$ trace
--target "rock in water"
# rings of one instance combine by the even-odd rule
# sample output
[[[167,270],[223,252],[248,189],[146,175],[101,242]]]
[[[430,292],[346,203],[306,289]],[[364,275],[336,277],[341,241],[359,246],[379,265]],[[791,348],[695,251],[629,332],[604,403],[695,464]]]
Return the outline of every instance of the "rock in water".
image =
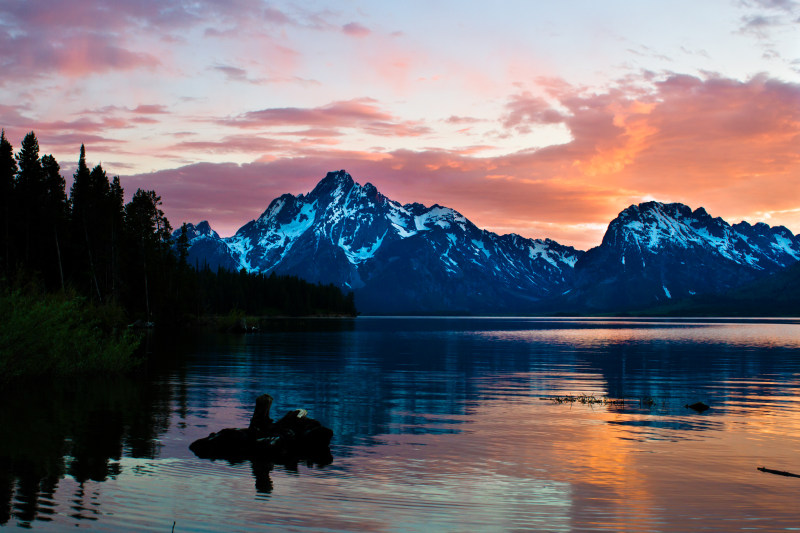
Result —
[[[688,408],[693,410],[699,413],[701,413],[709,409],[710,407],[706,404],[702,402],[697,402],[689,405],[685,405],[685,408]]]
[[[334,432],[317,421],[307,416],[307,411],[303,409],[290,411],[274,424],[268,415],[273,399],[267,393],[257,398],[255,409],[248,428],[228,428],[212,433],[207,437],[194,441],[189,448],[200,458],[236,460],[249,459],[267,460],[278,463],[296,463],[300,458],[321,465],[333,462],[329,445]]]

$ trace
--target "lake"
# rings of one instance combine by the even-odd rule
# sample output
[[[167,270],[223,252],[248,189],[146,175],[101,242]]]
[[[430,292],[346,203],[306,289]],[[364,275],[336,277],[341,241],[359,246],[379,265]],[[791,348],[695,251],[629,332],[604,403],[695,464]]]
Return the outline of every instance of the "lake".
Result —
[[[757,467],[800,473],[800,320],[675,320],[500,318],[360,318],[349,320],[310,320],[288,323],[289,329],[244,335],[193,335],[178,339],[152,339],[153,360],[141,377],[85,380],[41,387],[19,386],[3,394],[0,409],[0,524],[42,530],[143,531],[262,531],[492,531],[515,530],[572,531],[773,531],[800,527],[800,479],[761,472]],[[334,430],[332,464],[287,466],[197,459],[187,446],[194,440],[224,427],[247,427],[257,395],[273,395],[272,418],[299,407]],[[595,404],[557,400],[579,395],[615,401]],[[701,413],[685,407],[700,400],[711,408]]]

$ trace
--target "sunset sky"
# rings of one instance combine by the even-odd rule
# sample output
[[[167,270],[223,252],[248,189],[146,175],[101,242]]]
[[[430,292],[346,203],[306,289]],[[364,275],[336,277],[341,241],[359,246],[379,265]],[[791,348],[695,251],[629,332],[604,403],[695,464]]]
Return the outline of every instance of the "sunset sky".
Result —
[[[360,184],[371,182],[392,200],[452,206],[482,228],[536,238],[548,237],[584,249],[598,245],[609,221],[628,205],[652,199],[701,207],[731,222],[762,221],[800,232],[800,3],[793,0],[547,1],[263,2],[259,0],[129,1],[4,0],[0,5],[0,123],[16,151],[25,132],[35,130],[43,153],[53,153],[70,183],[82,142],[90,165],[101,163],[110,175],[120,175],[128,197],[138,188],[156,189],[173,226],[206,219],[224,236],[256,217],[281,193],[306,193],[330,170],[347,169]]]

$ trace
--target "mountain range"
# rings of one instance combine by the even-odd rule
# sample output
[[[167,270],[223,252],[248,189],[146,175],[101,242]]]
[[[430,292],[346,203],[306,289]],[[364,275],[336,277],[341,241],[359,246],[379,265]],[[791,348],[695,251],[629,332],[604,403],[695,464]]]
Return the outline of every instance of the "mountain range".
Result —
[[[600,245],[586,252],[546,239],[528,239],[515,234],[499,235],[479,228],[455,210],[437,205],[401,204],[384,196],[371,184],[359,185],[345,170],[328,173],[309,194],[295,196],[287,193],[272,201],[260,217],[245,224],[232,237],[222,238],[207,223],[187,224],[190,262],[196,265],[266,273],[291,274],[313,282],[330,283],[355,293],[357,308],[364,314],[428,314],[615,313],[661,305],[694,296],[720,294],[781,271],[800,260],[800,239],[785,227],[743,222],[732,225],[722,219],[712,217],[702,208],[694,210],[680,203],[646,202],[626,208],[610,223]]]

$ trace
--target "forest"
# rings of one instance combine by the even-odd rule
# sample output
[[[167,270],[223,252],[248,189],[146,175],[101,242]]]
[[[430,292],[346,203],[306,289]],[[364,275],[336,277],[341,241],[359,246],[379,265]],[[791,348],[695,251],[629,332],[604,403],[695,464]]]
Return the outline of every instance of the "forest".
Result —
[[[78,336],[74,317],[83,316],[78,322],[99,331],[110,332],[132,323],[172,326],[195,323],[203,317],[236,313],[263,316],[298,316],[321,315],[356,316],[353,294],[344,295],[338,288],[308,283],[295,277],[197,268],[186,263],[188,240],[183,226],[174,240],[172,228],[161,207],[161,198],[155,191],[138,189],[126,204],[119,176],[111,178],[100,164],[89,169],[83,144],[80,148],[77,168],[68,194],[58,161],[51,155],[42,155],[35,132],[26,134],[16,154],[3,129],[0,138],[0,305],[5,324],[0,332],[0,372],[10,359],[28,358],[36,336],[59,337],[59,329],[70,328],[62,333],[66,338]],[[17,330],[9,331],[13,322]]]

